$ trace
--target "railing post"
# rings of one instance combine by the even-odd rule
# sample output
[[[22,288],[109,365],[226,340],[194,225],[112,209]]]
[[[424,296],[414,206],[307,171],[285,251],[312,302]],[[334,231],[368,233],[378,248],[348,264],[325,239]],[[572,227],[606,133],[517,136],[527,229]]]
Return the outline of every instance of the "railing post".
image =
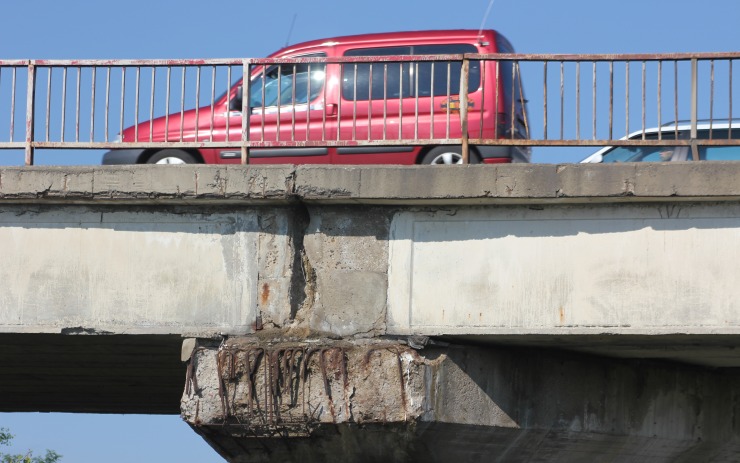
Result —
[[[241,108],[242,118],[241,157],[241,164],[249,164],[249,149],[247,145],[249,141],[250,127],[250,122],[251,110],[249,106],[251,98],[251,84],[250,80],[251,72],[251,64],[249,60],[243,60],[243,67],[242,90],[242,110]]]
[[[692,155],[694,162],[699,160],[697,147],[695,141],[697,137],[697,117],[698,97],[697,90],[698,68],[698,62],[697,58],[691,58],[691,120],[690,137],[692,141]]]
[[[30,61],[28,65],[28,71],[26,117],[25,152],[25,165],[29,166],[33,165],[34,157],[34,149],[33,145],[34,137],[34,123],[35,89],[35,78],[36,70],[34,62]]]
[[[461,73],[460,92],[459,99],[460,97],[461,139],[461,146],[462,164],[469,164],[468,128],[468,88],[469,66],[469,60],[463,56]]]

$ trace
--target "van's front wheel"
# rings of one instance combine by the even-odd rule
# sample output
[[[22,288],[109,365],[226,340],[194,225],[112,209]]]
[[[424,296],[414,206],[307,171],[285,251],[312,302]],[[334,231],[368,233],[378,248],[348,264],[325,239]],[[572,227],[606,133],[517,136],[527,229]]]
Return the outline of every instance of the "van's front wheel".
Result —
[[[181,150],[175,149],[166,149],[154,153],[147,161],[148,164],[190,164],[198,162],[191,154]]]
[[[445,165],[462,164],[463,162],[461,146],[439,146],[430,150],[422,159],[421,163],[431,165]],[[469,161],[471,164],[479,162],[477,155],[473,150],[469,150]]]

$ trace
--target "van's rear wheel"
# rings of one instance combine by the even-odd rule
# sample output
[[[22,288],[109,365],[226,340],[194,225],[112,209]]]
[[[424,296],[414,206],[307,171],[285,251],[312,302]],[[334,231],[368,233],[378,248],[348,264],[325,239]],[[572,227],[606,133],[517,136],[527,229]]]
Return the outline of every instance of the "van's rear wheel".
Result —
[[[197,162],[194,156],[187,152],[176,149],[166,149],[154,153],[147,161],[148,164],[189,164]]]
[[[431,165],[445,165],[462,164],[462,149],[458,146],[439,146],[430,150],[422,159],[421,163]],[[477,154],[473,150],[469,150],[469,160],[471,164],[479,162]]]

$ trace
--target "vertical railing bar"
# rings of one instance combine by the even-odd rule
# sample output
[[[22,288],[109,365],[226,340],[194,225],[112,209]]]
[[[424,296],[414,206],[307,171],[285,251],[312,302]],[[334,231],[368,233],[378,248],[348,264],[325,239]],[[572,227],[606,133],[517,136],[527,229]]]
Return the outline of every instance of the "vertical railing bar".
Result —
[[[183,143],[184,129],[184,105],[186,82],[186,67],[187,66],[183,65],[181,75],[181,83],[180,106],[180,114],[179,137],[179,141]]]
[[[16,89],[16,82],[17,68],[13,66],[12,70],[11,89],[11,107],[10,116],[9,141],[12,142],[14,141],[14,129],[15,111]]]
[[[382,134],[383,140],[387,140],[387,121],[388,99],[387,95],[388,79],[388,67],[387,62],[382,66],[384,66],[383,73],[383,121]]]
[[[322,85],[323,103],[322,118],[321,141],[327,141],[326,132],[326,127],[327,107],[326,103],[327,99],[327,81],[326,77],[330,62],[324,62],[323,67],[324,79],[323,77]],[[340,96],[337,100],[339,101],[341,98]],[[263,102],[264,100],[264,93],[263,95]]]
[[[463,58],[461,66],[460,85],[460,93],[459,97],[460,101],[461,142],[461,148],[462,164],[469,164],[469,153],[468,120],[468,92],[469,60],[464,57]]]
[[[337,122],[336,139],[338,142],[341,138],[341,131],[342,111],[343,103],[342,105],[343,95],[343,85],[340,83],[337,87],[337,92],[339,92],[337,99]],[[339,63],[339,67],[340,77],[344,80],[345,67],[345,63]],[[325,92],[326,97],[326,83],[324,84]]]
[[[295,135],[296,103],[296,79],[297,65],[294,63],[292,66],[291,92],[291,136],[290,140],[295,142]]]
[[[357,80],[358,72],[358,64],[354,62],[353,73],[353,104],[352,127],[352,140],[356,140],[357,111],[357,90],[358,84]],[[369,96],[368,98],[368,104],[370,103]]]
[[[109,141],[109,122],[110,100],[110,84],[111,68],[109,65],[106,69],[106,84],[105,107],[105,111],[104,130],[105,132],[104,137],[104,141],[107,142]]]
[[[403,61],[399,65],[399,140],[403,139],[403,133],[402,129],[403,125],[403,84],[404,86],[403,77]]]
[[[61,132],[60,141],[64,142],[65,131],[66,113],[66,95],[67,73],[67,67],[65,66],[63,67],[62,86],[61,123]]]
[[[372,93],[373,85],[373,63],[369,64],[368,89],[368,110],[367,121],[368,127],[367,140],[371,140],[372,109],[373,103],[373,97]]]
[[[34,161],[34,149],[33,145],[34,133],[34,118],[35,96],[35,87],[36,67],[33,61],[28,64],[27,89],[26,116],[25,139],[25,165],[28,166],[33,165]]]
[[[729,77],[729,99],[728,130],[728,139],[732,139],[732,121],[733,123],[732,117],[733,85],[733,77],[732,75],[733,61],[731,58],[729,61],[729,67],[728,71]]]
[[[166,111],[165,120],[165,142],[169,142],[169,118],[171,102],[171,82],[172,66],[168,65],[167,68],[167,77],[166,86],[165,105]]]
[[[415,68],[414,75],[414,82],[415,106],[414,110],[415,114],[414,135],[414,139],[418,140],[419,118],[419,62],[414,63]]]
[[[709,121],[709,140],[713,139],[713,117],[714,95],[714,61],[712,58],[710,61],[710,98]]]
[[[261,79],[262,83],[261,88],[261,98],[262,98],[260,123],[261,129],[261,141],[265,141],[265,121],[266,105],[265,101],[266,95],[266,68],[267,68],[264,64],[261,68],[261,72],[262,74]]]
[[[515,62],[519,93],[519,100],[523,107],[525,99],[524,96],[523,83],[521,78],[520,65],[519,61]],[[527,110],[522,112],[526,138],[529,139],[530,137],[530,127],[529,129]]]
[[[630,61],[625,61],[625,137],[628,137],[630,132],[629,125],[629,111],[630,89],[629,81],[630,75]]]
[[[199,141],[200,124],[199,123],[199,109],[201,105],[201,100],[200,95],[201,91],[201,74],[202,68],[199,64],[196,68],[196,82],[195,99],[196,103],[195,108],[195,129],[194,138],[195,142]]]
[[[450,133],[451,101],[451,62],[447,61],[447,92],[446,97],[447,95],[446,122],[446,139],[450,139]]]
[[[430,139],[435,139],[435,117],[434,119],[435,101],[434,83],[435,77],[435,66],[436,62],[432,60],[431,65],[430,92]]]
[[[214,119],[214,112],[215,96],[216,76],[217,78],[216,70],[216,66],[212,64],[211,69],[211,85],[210,106],[209,137],[209,141],[213,143]]]
[[[50,113],[51,91],[51,87],[53,67],[48,67],[47,80],[46,103],[45,128],[45,141],[49,143],[50,137]]]
[[[697,90],[698,68],[698,61],[696,58],[692,58],[691,63],[691,139],[693,140],[697,138],[697,118],[698,94]]]
[[[307,141],[310,140],[310,132],[311,110],[311,101],[312,89],[311,85],[312,81],[311,64],[312,63],[308,63],[307,68],[308,77],[307,80],[307,90],[306,113],[306,131],[305,135]]]
[[[414,140],[419,140],[419,62],[418,62],[413,63],[414,67]]]
[[[500,111],[499,102],[500,94],[503,87],[500,77],[500,60],[496,60],[495,63],[496,69],[495,76],[496,82],[495,80],[496,91],[494,97],[495,116],[494,123],[494,139],[498,139],[499,133],[499,123],[501,118],[502,112]]]
[[[140,100],[140,83],[141,67],[137,65],[136,70],[135,98],[135,106],[134,123],[136,128],[135,131],[135,141],[138,142],[139,140],[139,126],[138,121]]]
[[[690,137],[692,141],[691,147],[693,160],[698,161],[699,160],[698,149],[694,141],[697,137],[697,126],[698,96],[698,62],[697,58],[692,58],[691,61],[691,133]]]
[[[242,64],[242,134],[241,159],[241,164],[249,164],[249,157],[251,149],[248,143],[252,141],[252,88],[252,64],[247,60],[243,60]],[[311,82],[310,64],[309,66],[308,81]],[[308,93],[310,99],[311,92]],[[306,138],[309,138],[307,133]],[[308,113],[306,117],[308,120]]]
[[[157,68],[154,66],[152,66],[151,71],[151,84],[150,103],[149,120],[153,122],[155,99],[155,92],[156,74]],[[151,142],[153,141],[153,125],[150,121],[149,126],[149,137],[148,141]]]
[[[96,101],[96,75],[97,67],[93,66],[91,69],[91,108],[90,131],[90,136],[89,141],[94,142],[95,111]]]
[[[580,140],[580,79],[580,66],[581,62],[577,60],[575,64],[576,68],[576,113],[576,140]]]
[[[608,134],[609,140],[613,140],[613,127],[614,105],[614,61],[610,59],[609,64],[609,129]]]
[[[656,125],[660,128],[662,124],[662,64],[662,60],[659,60],[657,64],[658,66],[657,75],[658,73],[657,84],[657,118],[658,124]],[[662,140],[662,131],[658,129],[658,140]]]
[[[678,120],[679,122],[678,115],[678,61],[674,59],[674,139],[678,140]]]
[[[119,129],[119,133],[123,133],[124,127],[125,105],[125,84],[126,68],[122,66],[121,69],[122,78],[121,83],[121,97],[120,114]]]
[[[511,93],[510,132],[510,138],[513,139],[515,138],[515,106],[516,94],[515,90],[516,86],[516,64],[519,62],[512,62],[511,89],[510,95]]]
[[[276,129],[276,141],[280,141],[280,136],[282,105],[282,96],[281,92],[282,86],[282,65],[278,65],[277,68],[278,71],[277,82],[278,93],[277,98]]]
[[[560,140],[564,140],[564,63],[562,60],[560,63]]]
[[[641,139],[644,140],[646,139],[646,62],[642,60],[641,86],[641,128],[642,132]]]
[[[230,91],[232,79],[232,67],[229,63],[227,66],[227,76],[226,95],[227,101],[225,119],[226,117],[226,136],[225,138],[226,142],[230,142],[230,120],[231,116],[230,105],[230,97],[231,99]],[[280,120],[280,108],[278,105],[278,123],[277,127],[278,137],[280,128],[279,124]],[[278,80],[278,88],[281,89],[281,84]],[[278,98],[280,101],[280,94]],[[183,84],[184,87],[184,81]]]
[[[593,140],[597,140],[597,65],[596,61],[592,61],[592,68],[593,72],[592,77],[592,134]]]
[[[478,63],[481,79],[480,85],[481,91],[481,101],[479,113],[479,125],[478,138],[482,139],[483,137],[484,125],[483,121],[486,107],[485,103],[486,99],[486,66],[486,60],[479,60]]]
[[[81,69],[78,65],[76,75],[76,97],[75,120],[75,142],[79,142],[80,120],[80,100],[81,78]]]
[[[548,141],[548,102],[547,79],[548,61],[544,60],[543,63],[543,139]]]

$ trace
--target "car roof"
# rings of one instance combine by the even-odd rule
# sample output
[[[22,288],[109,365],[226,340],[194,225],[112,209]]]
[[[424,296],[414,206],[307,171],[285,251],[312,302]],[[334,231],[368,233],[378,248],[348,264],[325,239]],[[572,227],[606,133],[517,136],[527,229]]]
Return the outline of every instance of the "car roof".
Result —
[[[492,42],[498,33],[492,30],[450,29],[448,30],[432,30],[410,31],[363,34],[342,36],[313,40],[291,45],[272,53],[269,57],[274,57],[302,52],[308,52],[313,49],[339,45],[347,46],[371,43],[375,45],[386,45],[391,46],[395,44],[429,40],[433,41],[444,40],[460,40],[469,41],[481,39]]]

